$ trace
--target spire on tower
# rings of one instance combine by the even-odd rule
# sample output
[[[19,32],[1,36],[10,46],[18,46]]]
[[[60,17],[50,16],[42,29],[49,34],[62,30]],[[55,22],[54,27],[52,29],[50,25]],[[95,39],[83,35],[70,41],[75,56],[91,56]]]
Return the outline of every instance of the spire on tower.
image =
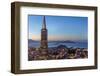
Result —
[[[45,16],[43,18],[43,22],[42,29],[46,29],[46,25]]]

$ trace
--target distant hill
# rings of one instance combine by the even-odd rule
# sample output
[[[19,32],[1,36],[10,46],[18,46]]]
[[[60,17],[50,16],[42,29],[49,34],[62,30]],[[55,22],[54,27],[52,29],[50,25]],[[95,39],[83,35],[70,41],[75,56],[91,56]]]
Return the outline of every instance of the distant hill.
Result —
[[[57,46],[57,48],[67,48],[67,46],[65,45],[61,45]]]
[[[55,42],[56,43],[76,43],[76,42],[69,40],[64,40],[60,41],[49,41],[49,43]],[[29,39],[28,39],[28,41],[29,43],[34,42],[40,42],[35,40]]]
[[[29,43],[34,42],[40,42],[35,40],[29,39],[28,39],[28,41]]]
[[[69,40],[64,40],[62,41],[48,41],[51,42],[62,43],[76,43],[76,42]]]
[[[65,40],[67,41],[60,41],[63,43],[74,43],[76,42],[69,40]]]

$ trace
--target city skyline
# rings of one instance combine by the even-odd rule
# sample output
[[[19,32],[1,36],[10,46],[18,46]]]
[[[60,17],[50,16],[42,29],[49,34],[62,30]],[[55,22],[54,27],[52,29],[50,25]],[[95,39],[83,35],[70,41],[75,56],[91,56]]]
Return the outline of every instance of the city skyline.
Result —
[[[48,31],[48,39],[49,41],[60,40],[66,40],[81,41],[87,41],[88,24],[88,18],[86,17],[80,17],[64,16],[45,16],[46,20],[46,24]],[[33,15],[29,15],[28,18],[28,22],[29,30],[28,28],[29,32],[29,37],[27,38],[34,40],[40,40],[41,38],[41,31],[43,20],[43,16],[40,16],[36,15],[38,16]]]

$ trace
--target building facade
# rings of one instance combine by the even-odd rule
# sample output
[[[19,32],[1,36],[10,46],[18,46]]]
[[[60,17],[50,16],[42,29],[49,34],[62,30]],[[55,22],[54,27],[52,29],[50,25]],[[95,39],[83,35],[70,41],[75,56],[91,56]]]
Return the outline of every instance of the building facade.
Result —
[[[48,50],[48,31],[46,27],[46,23],[45,16],[43,18],[43,22],[41,32],[41,50],[43,54],[47,54]]]

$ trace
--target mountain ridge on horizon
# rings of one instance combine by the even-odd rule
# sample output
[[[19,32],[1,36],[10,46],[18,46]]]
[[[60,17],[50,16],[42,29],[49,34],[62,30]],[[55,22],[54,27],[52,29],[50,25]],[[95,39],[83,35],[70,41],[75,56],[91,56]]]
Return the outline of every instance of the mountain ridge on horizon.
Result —
[[[70,43],[83,42],[88,42],[86,41],[79,41],[67,40],[52,40],[47,42],[59,42],[66,43]],[[41,40],[36,40],[28,39],[28,42],[39,42]]]

